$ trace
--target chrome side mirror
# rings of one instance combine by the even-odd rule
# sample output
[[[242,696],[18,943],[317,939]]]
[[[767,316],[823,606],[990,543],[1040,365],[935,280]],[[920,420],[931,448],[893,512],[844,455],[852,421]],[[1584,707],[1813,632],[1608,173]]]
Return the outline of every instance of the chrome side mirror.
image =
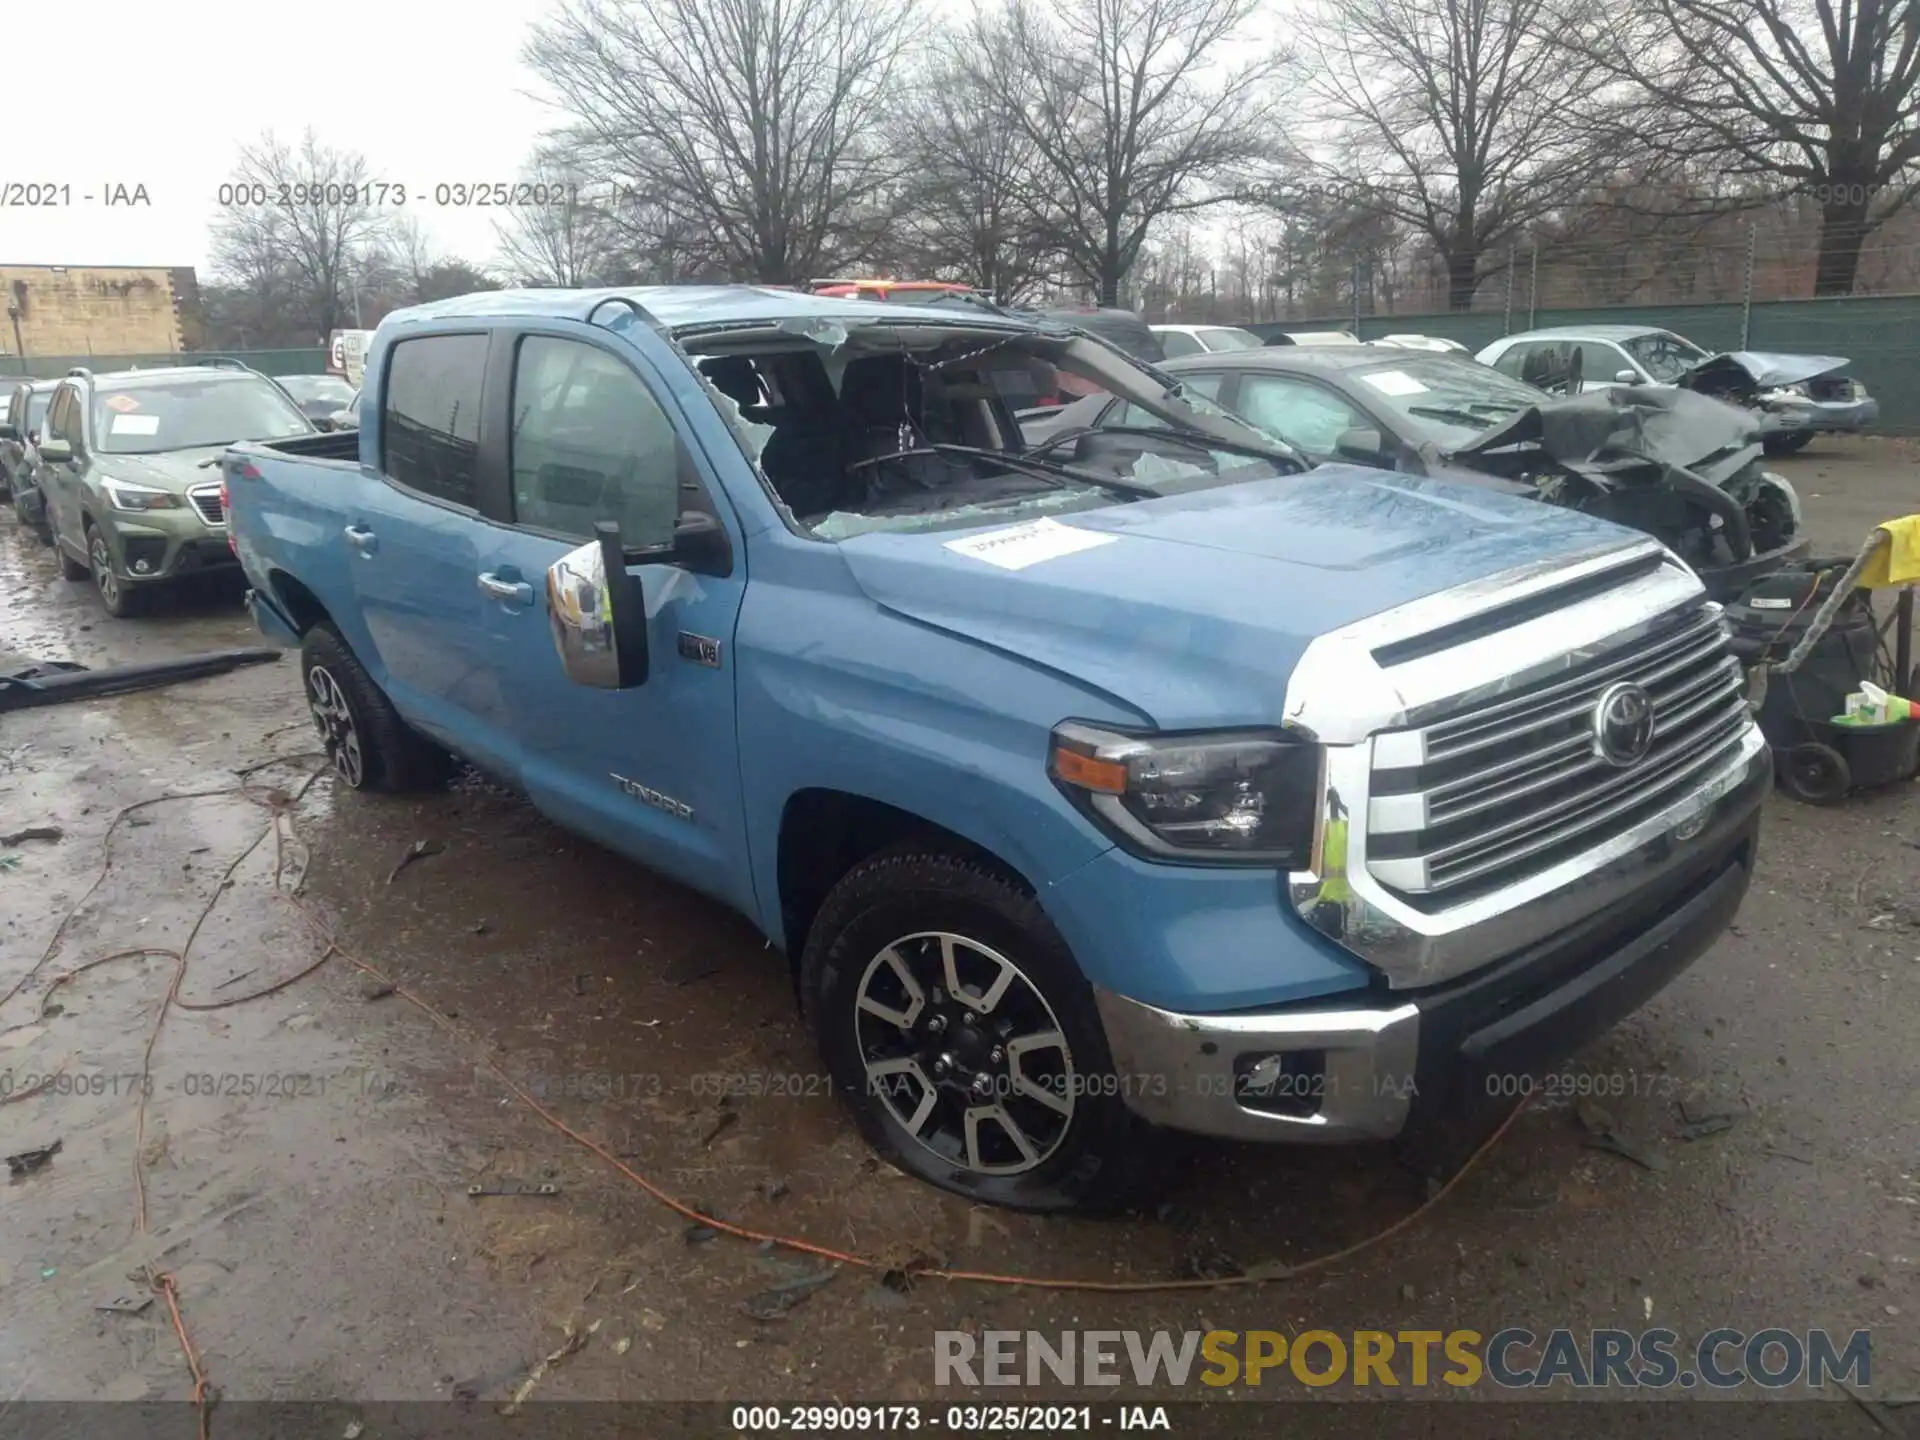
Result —
[[[1622,369],[1616,373],[1615,379],[1617,383],[1632,385],[1639,383],[1638,373],[1630,369]]]
[[[49,438],[39,443],[37,447],[41,460],[47,463],[70,463],[74,458],[73,448],[67,440]]]
[[[554,644],[567,680],[589,688],[622,689],[644,684],[648,673],[648,647],[644,599],[638,580],[628,572],[618,525],[604,520],[596,525],[596,539],[566,554],[547,569],[547,606]]]

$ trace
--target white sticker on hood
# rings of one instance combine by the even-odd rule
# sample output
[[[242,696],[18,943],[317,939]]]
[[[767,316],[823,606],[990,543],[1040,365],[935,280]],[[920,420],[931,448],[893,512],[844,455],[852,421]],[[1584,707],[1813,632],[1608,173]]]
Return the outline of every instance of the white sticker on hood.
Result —
[[[1429,387],[1411,375],[1396,370],[1363,374],[1360,378],[1380,392],[1390,396],[1404,396],[1428,392]]]
[[[1021,570],[1040,562],[1112,543],[1117,536],[1086,531],[1043,519],[946,542],[945,549],[1009,570]]]
[[[112,418],[111,433],[116,434],[151,436],[158,433],[160,416],[145,414],[117,413]]]

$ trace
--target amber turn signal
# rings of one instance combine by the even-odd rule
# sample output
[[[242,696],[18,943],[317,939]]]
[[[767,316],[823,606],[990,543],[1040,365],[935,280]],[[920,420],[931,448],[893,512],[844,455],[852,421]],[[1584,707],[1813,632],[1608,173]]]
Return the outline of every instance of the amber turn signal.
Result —
[[[1052,753],[1052,766],[1055,776],[1064,782],[1094,791],[1112,794],[1125,794],[1127,782],[1127,768],[1124,762],[1088,756],[1056,745]]]

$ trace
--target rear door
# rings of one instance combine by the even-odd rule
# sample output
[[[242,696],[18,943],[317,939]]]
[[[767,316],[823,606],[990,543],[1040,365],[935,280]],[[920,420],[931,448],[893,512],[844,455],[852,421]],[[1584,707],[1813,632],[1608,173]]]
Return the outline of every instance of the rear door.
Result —
[[[488,409],[511,418],[487,456],[489,529],[476,582],[487,589],[485,628],[506,692],[518,743],[521,782],[545,813],[650,866],[745,909],[752,906],[736,743],[733,639],[746,579],[743,538],[707,457],[687,440],[686,416],[663,378],[685,363],[645,325],[627,327],[627,344],[604,327],[556,320],[527,324],[498,338]],[[646,596],[650,666],[645,684],[616,692],[579,686],[566,679],[553,643],[545,583],[548,567],[593,537],[596,520],[616,519],[630,548],[670,536],[678,516],[701,512],[726,527],[733,559],[724,575],[657,564],[633,567]]]
[[[338,533],[327,540],[351,553],[356,596],[374,653],[362,657],[405,718],[482,767],[509,781],[516,777],[512,736],[485,636],[482,597],[476,586],[478,538],[484,530],[478,511],[479,456],[487,419],[482,410],[491,336],[483,329],[412,334],[390,345],[382,393],[363,415],[363,426],[373,430],[378,468],[364,467]]]

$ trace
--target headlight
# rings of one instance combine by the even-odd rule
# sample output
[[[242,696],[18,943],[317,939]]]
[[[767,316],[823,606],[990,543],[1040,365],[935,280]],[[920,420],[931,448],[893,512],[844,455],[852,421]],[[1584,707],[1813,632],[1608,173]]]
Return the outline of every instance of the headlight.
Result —
[[[1131,734],[1068,721],[1053,732],[1048,774],[1069,798],[1124,847],[1144,857],[1184,861],[1291,866],[1309,861],[1320,790],[1321,748],[1277,730]]]
[[[100,482],[110,504],[116,510],[138,512],[183,508],[183,503],[179,497],[162,489],[115,480],[107,479]]]

